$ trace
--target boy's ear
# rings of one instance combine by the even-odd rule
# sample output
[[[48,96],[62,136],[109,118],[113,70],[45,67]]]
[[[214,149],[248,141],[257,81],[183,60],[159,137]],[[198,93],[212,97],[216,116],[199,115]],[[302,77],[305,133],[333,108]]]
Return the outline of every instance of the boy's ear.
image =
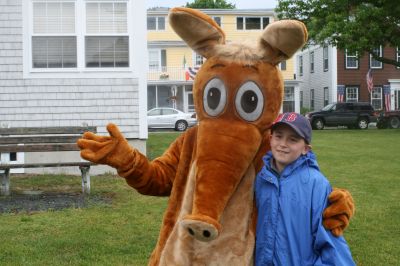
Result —
[[[310,144],[306,144],[305,147],[305,151],[304,149],[303,155],[304,155],[310,151],[311,151],[312,147]]]

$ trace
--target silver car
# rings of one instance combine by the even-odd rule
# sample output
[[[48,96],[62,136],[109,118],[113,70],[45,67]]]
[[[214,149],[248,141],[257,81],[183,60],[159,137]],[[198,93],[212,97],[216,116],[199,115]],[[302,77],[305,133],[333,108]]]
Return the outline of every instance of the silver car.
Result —
[[[148,128],[173,128],[178,131],[185,131],[188,127],[193,126],[197,124],[197,119],[195,113],[185,113],[179,110],[173,108],[165,107],[160,107],[158,108],[154,108],[148,111],[147,114]]]

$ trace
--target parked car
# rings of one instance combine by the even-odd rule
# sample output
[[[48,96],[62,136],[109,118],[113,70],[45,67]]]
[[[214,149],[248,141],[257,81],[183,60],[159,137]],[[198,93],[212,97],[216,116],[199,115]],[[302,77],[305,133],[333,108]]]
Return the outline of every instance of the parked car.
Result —
[[[369,124],[369,123],[377,121],[378,114],[374,110],[371,104],[367,102],[342,102],[338,103],[333,103],[326,106],[319,111],[310,112],[306,114],[306,116],[310,122],[313,129],[321,130],[326,126],[347,126],[348,128],[352,128],[367,129]]]
[[[400,128],[400,110],[396,110],[396,111],[383,112],[379,115],[377,123],[377,127],[378,129],[389,128]]]
[[[197,119],[195,113],[186,113],[176,109],[167,107],[158,107],[160,108],[155,108],[148,111],[147,114],[148,128],[173,128],[178,131],[185,131],[189,127],[193,126],[197,124]]]

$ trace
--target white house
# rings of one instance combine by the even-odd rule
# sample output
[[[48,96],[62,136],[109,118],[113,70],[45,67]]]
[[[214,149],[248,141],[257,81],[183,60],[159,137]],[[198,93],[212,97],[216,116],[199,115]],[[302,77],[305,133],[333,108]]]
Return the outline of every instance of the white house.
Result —
[[[79,126],[83,125],[96,126],[99,134],[107,134],[105,127],[110,121],[117,124],[129,142],[144,153],[147,136],[146,108],[147,104],[147,79],[146,10],[144,1],[122,0],[0,0],[0,127],[18,127]],[[16,160],[34,163],[38,155],[21,154]],[[94,173],[109,171],[105,168],[98,168]],[[6,161],[9,156],[2,154],[1,159]],[[25,169],[25,172],[32,172],[38,169]],[[72,168],[64,171],[80,171]],[[59,156],[53,160],[61,160]]]

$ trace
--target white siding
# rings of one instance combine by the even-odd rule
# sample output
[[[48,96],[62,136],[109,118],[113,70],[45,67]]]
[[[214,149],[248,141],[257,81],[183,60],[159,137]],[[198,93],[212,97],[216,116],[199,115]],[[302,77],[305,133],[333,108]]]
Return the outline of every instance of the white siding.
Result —
[[[311,46],[301,51],[296,54],[296,60],[299,61],[299,56],[303,55],[303,74],[304,75],[300,76],[298,67],[299,63],[297,61],[297,66],[296,73],[297,78],[300,82],[300,91],[303,91],[303,106],[310,109],[310,90],[314,88],[314,110],[320,110],[324,105],[324,87],[329,87],[329,98],[331,103],[334,84],[333,83],[334,80],[332,76],[334,72],[332,67],[337,58],[332,56],[332,48],[330,45],[328,48],[328,56],[329,60],[328,67],[328,71],[324,71],[323,66],[323,48],[319,46]],[[314,72],[310,74],[310,52],[314,52]]]
[[[137,71],[128,78],[118,76],[119,73],[98,73],[99,78],[91,76],[83,78],[80,72],[78,78],[62,77],[58,74],[54,75],[55,78],[23,78],[23,45],[22,0],[0,0],[0,126],[6,127],[75,126],[84,125],[97,126],[100,133],[106,133],[105,126],[110,122],[117,124],[127,138],[147,138],[147,126],[139,126],[140,113],[143,117],[143,103],[146,103],[146,99],[139,100],[140,88],[145,89],[147,84],[139,79],[146,76]],[[145,38],[143,29],[143,45],[136,45],[135,48],[146,48]],[[145,8],[141,17],[145,18]],[[138,58],[136,50],[135,55],[134,60]],[[135,66],[142,65],[132,62]]]
[[[0,0],[0,127],[35,127],[58,126],[78,126],[85,125],[97,127],[99,134],[107,134],[105,126],[111,122],[117,124],[124,135],[130,143],[144,153],[146,149],[144,140],[147,136],[147,129],[146,112],[147,108],[146,89],[147,85],[146,78],[147,54],[146,49],[146,32],[145,25],[146,13],[144,1],[130,1],[128,6],[134,15],[129,17],[129,24],[133,25],[129,35],[131,44],[130,57],[131,66],[130,70],[105,72],[101,70],[85,72],[79,70],[66,73],[59,72],[29,73],[31,62],[29,58],[30,52],[25,42],[30,38],[25,34],[30,24],[26,17],[29,12],[27,0]],[[53,161],[59,162],[67,160],[68,156],[72,155],[74,160],[79,157],[79,152],[69,152],[63,153],[59,152],[53,155],[33,153],[19,154],[17,159],[25,159],[25,163],[34,162],[44,157],[46,162]],[[23,170],[31,173],[58,172],[80,174],[77,166],[59,169],[47,168],[41,169],[35,168]],[[96,166],[91,171],[92,175],[113,171],[108,167]],[[1,159],[7,158],[7,154],[2,154]]]

